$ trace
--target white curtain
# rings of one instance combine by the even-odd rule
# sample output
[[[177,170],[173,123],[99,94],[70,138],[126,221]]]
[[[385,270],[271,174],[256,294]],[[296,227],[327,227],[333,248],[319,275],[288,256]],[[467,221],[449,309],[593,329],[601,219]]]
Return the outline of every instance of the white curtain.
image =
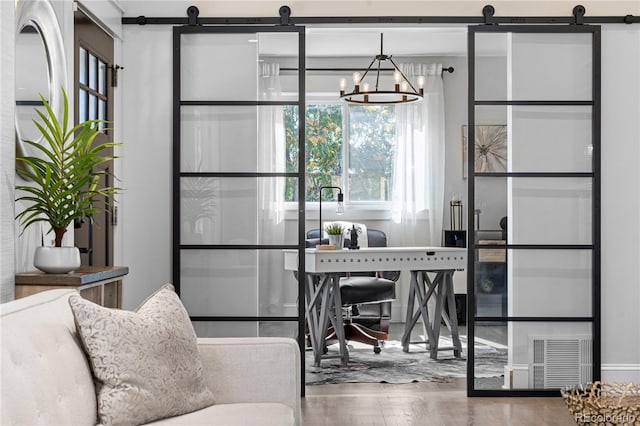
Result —
[[[395,245],[426,245],[441,246],[444,194],[445,150],[444,139],[444,101],[441,64],[401,64],[400,69],[414,83],[419,75],[425,77],[423,102],[396,105],[396,144],[392,190],[392,233]]]
[[[258,106],[258,136],[257,163],[259,172],[285,172],[286,147],[283,106]],[[258,178],[258,244],[285,244],[284,204],[285,188],[285,178]],[[283,263],[281,250],[260,250],[258,256],[259,315],[281,314],[285,296]],[[281,99],[281,88],[278,63],[260,63],[259,100],[276,101]]]
[[[283,110],[282,106],[260,106],[258,110],[258,172],[284,172],[286,168],[285,163],[286,156],[285,152],[286,146]],[[260,179],[260,210],[265,216],[263,220],[268,219],[265,223],[268,233],[260,235],[265,239],[264,243],[269,243],[269,239],[276,238],[275,243],[281,243],[280,229],[274,229],[274,224],[281,228],[284,218],[284,205],[285,183],[283,178]],[[260,100],[276,101],[281,99],[281,88],[279,74],[279,64],[268,64],[262,63],[261,68],[259,87],[260,93]]]

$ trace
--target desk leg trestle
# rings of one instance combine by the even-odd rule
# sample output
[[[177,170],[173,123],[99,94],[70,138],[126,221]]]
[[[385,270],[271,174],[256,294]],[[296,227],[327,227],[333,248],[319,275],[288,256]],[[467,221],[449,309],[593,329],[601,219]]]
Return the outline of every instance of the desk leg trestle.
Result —
[[[435,278],[431,280],[426,271],[411,271],[411,277],[405,327],[401,342],[404,351],[408,352],[410,343],[425,343],[432,359],[437,359],[438,351],[447,350],[453,350],[455,357],[460,357],[462,349],[459,334],[453,289],[453,270],[437,272]],[[453,346],[439,348],[440,326],[443,319],[451,334]],[[410,342],[411,333],[421,315],[423,320],[423,326],[427,341]],[[435,295],[435,307],[433,320],[431,322],[427,302]],[[414,310],[414,299],[417,299],[418,309]],[[449,315],[444,310],[444,303],[447,303]]]
[[[305,298],[306,304],[306,315],[307,325],[311,346],[314,352],[314,364],[319,364],[318,350],[318,333],[320,318],[320,308],[321,304],[319,300],[321,295],[321,293],[317,291],[317,286],[314,281],[314,276],[307,274],[306,279],[306,294]]]
[[[319,367],[322,358],[340,358],[342,365],[346,366],[348,362],[348,354],[343,323],[339,282],[340,274],[327,274],[319,277],[308,274],[307,278],[306,307],[307,321],[314,357],[314,364]],[[327,330],[331,324],[339,342],[339,355],[325,355]]]

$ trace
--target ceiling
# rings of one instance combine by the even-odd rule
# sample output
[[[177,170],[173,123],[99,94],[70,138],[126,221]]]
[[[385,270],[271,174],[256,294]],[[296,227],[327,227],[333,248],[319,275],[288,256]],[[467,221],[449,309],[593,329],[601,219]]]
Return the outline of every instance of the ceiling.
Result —
[[[459,28],[318,28],[311,28],[307,30],[306,42],[307,56],[317,57],[330,56],[365,56],[370,57],[380,53],[380,42],[381,34],[384,34],[384,53],[400,56],[430,55],[435,56],[466,56],[466,27]]]
[[[306,33],[306,57],[367,57],[371,58],[380,52],[380,43],[381,33],[384,34],[384,54],[398,56],[467,56],[467,26],[413,27],[361,27],[353,25],[348,27],[317,27],[307,26]],[[294,34],[271,33],[261,33],[260,38],[260,51],[263,55],[286,56],[293,53],[297,53],[297,39]],[[483,55],[503,55],[505,51],[504,37],[488,43],[482,43],[482,49],[477,53]]]

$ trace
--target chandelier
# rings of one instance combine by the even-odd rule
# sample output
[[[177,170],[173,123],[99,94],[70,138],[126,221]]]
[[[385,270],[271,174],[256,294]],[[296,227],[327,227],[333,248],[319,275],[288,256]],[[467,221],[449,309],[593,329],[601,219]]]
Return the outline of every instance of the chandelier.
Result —
[[[418,76],[416,80],[418,90],[403,73],[392,59],[392,55],[385,55],[383,49],[383,35],[381,32],[380,37],[380,54],[375,56],[364,73],[356,72],[353,75],[353,90],[348,93],[345,92],[346,88],[346,79],[341,79],[340,84],[340,99],[349,103],[360,104],[395,104],[419,101],[423,99],[424,83],[425,79],[424,76]],[[395,84],[393,90],[380,90],[380,73],[382,70],[382,63],[388,60],[393,66],[393,73]],[[376,74],[374,90],[371,90],[370,84],[363,81],[372,69],[371,75]]]

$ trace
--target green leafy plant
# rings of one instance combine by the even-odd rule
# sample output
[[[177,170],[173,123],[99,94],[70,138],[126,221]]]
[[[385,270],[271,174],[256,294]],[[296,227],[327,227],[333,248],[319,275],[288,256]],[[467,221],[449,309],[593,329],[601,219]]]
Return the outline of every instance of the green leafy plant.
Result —
[[[480,288],[483,292],[487,293],[491,293],[492,292],[494,288],[494,284],[493,280],[486,278],[487,279],[483,279],[480,283]]]
[[[330,235],[342,235],[345,229],[341,224],[334,223],[325,227],[325,231]]]
[[[94,141],[99,132],[99,125],[105,120],[86,120],[69,129],[69,107],[66,92],[62,89],[64,101],[62,123],[45,98],[40,94],[46,112],[35,109],[41,122],[34,120],[35,125],[45,138],[42,144],[27,140],[23,141],[35,149],[37,154],[33,156],[17,156],[20,175],[32,181],[29,185],[20,185],[15,188],[26,193],[16,200],[27,202],[28,207],[16,216],[25,228],[37,222],[48,222],[55,235],[55,247],[61,247],[62,238],[70,224],[75,220],[91,219],[94,214],[109,209],[110,202],[121,189],[117,187],[99,185],[101,177],[112,174],[97,167],[118,157],[110,154],[112,148],[122,144],[111,142],[94,145]]]

